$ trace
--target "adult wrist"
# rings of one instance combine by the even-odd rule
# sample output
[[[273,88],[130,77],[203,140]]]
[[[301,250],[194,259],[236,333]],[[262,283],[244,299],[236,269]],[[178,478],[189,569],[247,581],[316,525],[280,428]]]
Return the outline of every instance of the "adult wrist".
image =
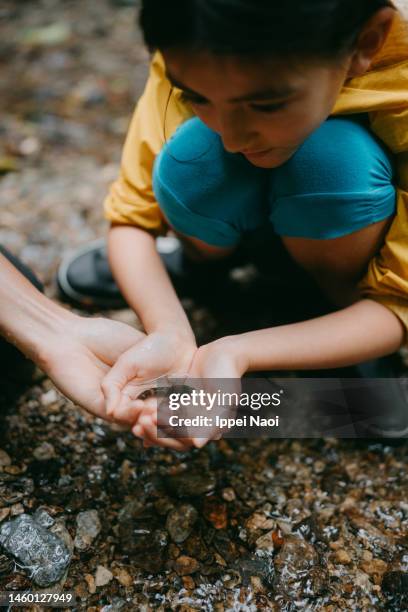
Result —
[[[20,329],[14,336],[14,343],[25,355],[31,359],[42,369],[46,370],[56,351],[64,351],[64,337],[72,337],[73,325],[80,317],[52,303],[47,297],[43,299],[50,303],[43,302],[36,312],[34,316],[28,311],[22,319]]]

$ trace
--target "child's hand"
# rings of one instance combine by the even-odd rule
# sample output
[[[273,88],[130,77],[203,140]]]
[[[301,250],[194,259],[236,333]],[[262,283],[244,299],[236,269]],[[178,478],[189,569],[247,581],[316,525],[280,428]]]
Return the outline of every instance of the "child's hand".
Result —
[[[105,377],[102,383],[102,389],[105,397],[107,415],[118,422],[129,423],[134,423],[138,417],[143,405],[134,401],[140,393],[141,384],[164,375],[180,376],[188,372],[195,353],[197,349],[195,344],[190,340],[181,340],[177,334],[156,332],[146,336],[122,354]]]
[[[194,379],[204,379],[204,392],[215,393],[219,390],[231,393],[241,393],[241,378],[246,370],[240,359],[235,354],[234,343],[230,339],[224,338],[201,347],[196,351],[185,384],[188,385],[188,379],[192,379],[194,385]],[[209,440],[221,437],[221,432],[218,427],[208,433],[208,438],[185,438],[181,439],[157,438],[157,402],[156,398],[150,398],[149,404],[140,402],[139,407],[142,411],[132,430],[135,435],[144,439],[146,446],[160,445],[175,448],[170,442],[177,443],[177,450],[187,449],[194,445],[201,448]],[[143,405],[149,405],[149,410],[143,411]],[[217,412],[222,416],[222,408],[220,407]],[[230,417],[232,411],[227,411]]]

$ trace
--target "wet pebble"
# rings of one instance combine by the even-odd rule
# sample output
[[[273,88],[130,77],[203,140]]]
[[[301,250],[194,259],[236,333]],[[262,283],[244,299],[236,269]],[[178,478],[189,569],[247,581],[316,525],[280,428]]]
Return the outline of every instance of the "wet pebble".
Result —
[[[101,531],[101,525],[97,510],[90,510],[79,513],[76,519],[77,527],[74,543],[75,547],[82,551],[88,549]]]
[[[173,542],[178,543],[184,542],[191,533],[198,516],[197,510],[191,504],[184,504],[172,510],[171,510],[167,517],[166,524],[167,529]]]
[[[176,572],[179,576],[184,576],[192,574],[198,571],[200,566],[199,562],[195,559],[186,555],[182,555],[176,559],[174,564],[174,568]]]
[[[274,560],[276,573],[275,588],[282,593],[293,598],[299,597],[305,589],[312,595],[314,587],[318,586],[320,592],[322,586],[315,580],[309,580],[310,573],[312,569],[316,569],[319,565],[319,556],[312,544],[294,535],[287,535],[279,551]]]
[[[2,449],[0,449],[0,468],[11,465],[11,459],[7,452]]]
[[[104,586],[108,584],[113,579],[113,575],[112,572],[103,566],[99,565],[97,568],[95,575],[95,586],[98,587]]]
[[[389,597],[395,600],[399,600],[399,604],[406,605],[408,610],[408,551],[404,551],[398,554],[392,561],[384,574],[381,585],[382,591]]]
[[[179,497],[193,497],[202,495],[210,492],[214,490],[216,486],[216,477],[212,472],[199,470],[192,468],[178,474],[166,476],[165,484],[173,494]]]
[[[61,578],[70,562],[71,554],[63,541],[34,520],[31,516],[24,514],[12,520],[2,524],[0,531],[0,542],[5,549],[19,560],[30,572],[35,583],[41,586],[47,586],[56,582]]]
[[[42,444],[35,448],[33,452],[33,456],[38,460],[47,460],[52,458],[56,455],[54,447],[51,443],[45,442],[42,443]]]

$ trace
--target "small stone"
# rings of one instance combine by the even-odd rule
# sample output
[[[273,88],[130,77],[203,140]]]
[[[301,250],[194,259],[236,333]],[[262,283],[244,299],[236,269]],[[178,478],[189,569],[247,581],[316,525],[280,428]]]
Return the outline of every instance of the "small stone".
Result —
[[[14,555],[29,571],[35,583],[40,586],[48,586],[55,583],[62,577],[70,562],[71,554],[63,541],[55,534],[49,531],[27,514],[21,515],[1,525],[0,532],[0,543],[9,553]]]
[[[370,561],[373,559],[373,555],[370,551],[366,550],[364,550],[362,554],[362,560],[365,561]]]
[[[408,551],[403,551],[402,553],[398,553],[392,560],[382,578],[381,587],[382,591],[388,596],[399,599],[406,609],[408,608]]]
[[[186,540],[192,531],[194,525],[198,517],[197,511],[191,504],[184,504],[170,511],[167,517],[166,524],[166,528],[168,531],[173,542],[177,543],[181,543]]]
[[[193,590],[195,587],[195,583],[191,576],[187,575],[182,577],[183,586],[188,590]]]
[[[17,503],[17,504],[12,505],[10,509],[10,515],[12,516],[16,516],[20,515],[24,513],[24,507],[21,503]]]
[[[98,587],[107,585],[113,578],[113,576],[112,572],[103,566],[99,565],[97,568],[95,576],[95,586]]]
[[[51,443],[45,442],[42,443],[42,444],[35,448],[33,452],[33,456],[38,460],[47,460],[55,457],[56,455],[54,447]]]
[[[114,575],[117,581],[123,586],[128,587],[132,586],[133,582],[133,578],[132,577],[126,570],[122,568],[119,568],[114,571]]]
[[[178,497],[193,497],[202,495],[210,492],[214,490],[216,486],[216,477],[212,472],[200,470],[194,468],[177,474],[168,476],[165,482],[172,493]]]
[[[37,523],[38,523],[44,527],[47,528],[51,527],[55,522],[55,519],[43,508],[38,508],[34,514],[34,517]]]
[[[85,550],[89,548],[96,537],[97,537],[101,530],[101,525],[97,510],[87,510],[89,511],[80,512],[77,517],[76,521],[77,525],[77,530],[74,542],[75,547],[80,550]]]
[[[259,537],[255,542],[257,550],[266,550],[273,551],[275,547],[274,540],[274,531],[272,530]],[[283,544],[283,539],[282,542]]]
[[[129,609],[128,608],[126,600],[117,597],[113,598],[113,599],[111,604],[106,605],[101,608],[100,607],[100,612],[120,612],[125,609]],[[140,610],[145,610],[145,608],[140,608]]]
[[[225,501],[230,502],[236,500],[236,495],[234,489],[230,487],[228,487],[222,490],[222,497]]]
[[[174,568],[176,572],[179,576],[184,576],[192,574],[199,570],[200,565],[196,559],[183,555],[178,557],[174,564]]]
[[[363,571],[370,575],[374,574],[378,574],[380,575],[384,574],[387,568],[387,563],[382,560],[378,559],[373,559],[370,561],[364,561],[360,566]]]
[[[8,515],[9,517],[10,512],[10,508],[1,508],[0,511],[0,522],[2,522]]]
[[[336,551],[335,555],[335,559],[338,564],[342,564],[345,565],[350,564],[352,560],[349,554],[344,549],[340,549]]]
[[[226,504],[222,502],[215,496],[211,496],[204,499],[203,510],[203,514],[206,519],[212,524],[215,529],[226,529],[228,522],[227,509]]]
[[[267,518],[264,514],[260,513],[255,513],[249,517],[246,522],[245,527],[250,531],[261,529],[264,530],[269,530],[275,528],[275,520]]]
[[[45,407],[57,402],[58,400],[58,394],[56,390],[54,389],[50,389],[50,390],[43,394],[42,394],[40,399],[41,403]]]
[[[314,462],[313,468],[315,473],[318,474],[320,474],[325,471],[326,465],[323,461],[318,460]]]
[[[313,589],[317,589],[320,593],[323,587],[321,582],[317,581],[315,571],[313,574],[313,579],[310,578],[312,570],[320,569],[318,553],[312,544],[297,536],[291,535],[286,535],[279,551],[274,560],[275,569],[277,575],[276,588],[290,597],[295,598],[301,596],[305,589],[310,595],[318,593],[312,593]]]
[[[10,466],[12,462],[11,463],[11,459],[7,452],[2,449],[0,449],[0,467]]]
[[[88,586],[88,589],[89,593],[94,594],[96,591],[95,579],[94,578],[91,574],[85,574],[84,578]]]

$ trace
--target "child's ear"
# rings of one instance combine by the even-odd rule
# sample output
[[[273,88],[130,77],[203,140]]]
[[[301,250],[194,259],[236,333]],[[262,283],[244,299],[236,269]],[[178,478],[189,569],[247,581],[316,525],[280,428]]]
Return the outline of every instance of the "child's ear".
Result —
[[[355,48],[352,54],[349,70],[347,78],[351,78],[362,75],[369,70],[374,56],[380,51],[384,44],[390,30],[396,13],[395,8],[387,7],[378,11],[370,18],[361,31]]]

